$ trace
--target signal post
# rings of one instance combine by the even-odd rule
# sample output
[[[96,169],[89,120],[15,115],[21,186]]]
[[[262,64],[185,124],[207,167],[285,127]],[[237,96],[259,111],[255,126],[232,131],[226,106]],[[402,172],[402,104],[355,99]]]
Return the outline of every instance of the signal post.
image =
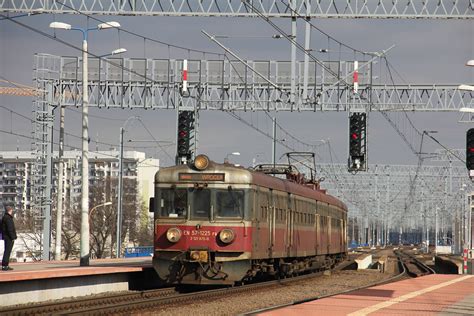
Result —
[[[473,247],[474,237],[474,231],[473,226],[474,222],[473,218],[474,198],[474,192],[471,192],[469,199],[469,206],[467,211],[465,224],[464,227],[464,233],[465,239],[463,253],[463,270],[465,274],[474,274],[474,251]],[[474,128],[472,128],[467,131],[466,136],[466,166],[469,172],[469,175],[472,181],[474,181]]]

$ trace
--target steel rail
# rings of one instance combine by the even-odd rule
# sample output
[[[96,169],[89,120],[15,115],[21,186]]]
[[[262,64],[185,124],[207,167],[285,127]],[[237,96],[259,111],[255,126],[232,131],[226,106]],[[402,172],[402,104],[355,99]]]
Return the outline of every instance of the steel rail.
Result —
[[[402,251],[398,253],[402,254],[401,255],[406,257],[413,261],[414,263],[419,269],[424,270],[428,273],[425,274],[436,274],[436,271],[427,265],[425,264],[414,256],[410,254],[403,251]],[[413,272],[411,272],[415,274],[417,273]]]
[[[251,284],[235,287],[194,292],[172,296],[141,299],[131,302],[122,302],[118,304],[112,304],[79,309],[74,311],[68,311],[64,313],[59,313],[56,315],[99,315],[105,313],[127,313],[136,310],[143,310],[167,304],[184,303],[195,301],[199,301],[205,299],[219,297],[235,294],[268,287],[272,287],[284,284],[295,282],[320,276],[323,272],[312,273],[289,278]]]
[[[64,312],[68,313],[69,310],[79,309],[87,306],[90,307],[109,303],[112,304],[134,300],[145,297],[164,297],[175,294],[176,292],[174,288],[167,288],[155,290],[141,291],[137,293],[120,293],[97,297],[98,296],[92,297],[76,298],[73,300],[67,300],[59,302],[53,302],[34,304],[28,304],[28,306],[23,305],[19,306],[0,308],[0,314],[5,316],[14,315],[36,315],[58,313]]]
[[[407,274],[407,270],[400,257],[397,256],[399,265],[403,269],[400,273],[387,279],[372,283],[373,284],[365,285],[356,288],[350,289],[335,293],[316,296],[309,298],[301,300],[291,302],[286,304],[282,304],[266,308],[256,310],[248,312],[242,315],[255,315],[264,312],[279,309],[286,307],[300,304],[321,299],[343,294],[367,288],[392,282],[398,280]]]

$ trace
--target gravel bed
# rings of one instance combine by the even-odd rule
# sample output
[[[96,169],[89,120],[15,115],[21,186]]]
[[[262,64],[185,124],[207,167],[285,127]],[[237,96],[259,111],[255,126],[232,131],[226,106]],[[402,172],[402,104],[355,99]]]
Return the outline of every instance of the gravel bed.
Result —
[[[374,283],[391,277],[393,275],[381,273],[375,270],[364,270],[358,271],[347,270],[334,272],[329,276],[323,275],[289,284],[280,285],[273,288],[269,291],[268,288],[250,291],[246,293],[233,294],[233,296],[218,298],[211,302],[207,301],[200,303],[187,304],[179,306],[167,306],[162,309],[156,309],[152,311],[137,313],[133,315],[225,315],[236,315],[267,307],[284,304],[317,296],[331,294]]]

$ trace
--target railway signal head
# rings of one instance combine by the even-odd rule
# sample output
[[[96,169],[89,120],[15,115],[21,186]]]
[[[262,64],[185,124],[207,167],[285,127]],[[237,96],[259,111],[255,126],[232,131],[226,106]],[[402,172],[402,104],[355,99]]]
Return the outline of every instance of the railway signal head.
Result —
[[[365,164],[366,156],[366,113],[361,113],[356,112],[350,113],[349,120],[349,171],[358,171],[364,168]]]
[[[468,170],[474,170],[474,128],[472,128],[467,131],[466,138],[466,166]]]
[[[182,161],[183,157],[186,160],[190,160],[192,155],[191,150],[191,134],[193,133],[194,125],[194,111],[180,111],[178,115],[178,120],[177,143],[177,161]]]

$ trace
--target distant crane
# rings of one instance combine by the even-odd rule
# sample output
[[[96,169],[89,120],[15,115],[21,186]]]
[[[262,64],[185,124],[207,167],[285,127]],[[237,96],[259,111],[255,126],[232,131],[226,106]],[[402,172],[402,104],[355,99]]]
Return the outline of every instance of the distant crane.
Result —
[[[7,79],[0,79],[0,82],[6,84],[16,86],[14,87],[4,87],[0,86],[0,95],[24,96],[36,96],[40,93],[36,90],[36,88],[11,81]]]
[[[40,93],[34,88],[29,88],[5,87],[0,87],[0,95],[22,96],[36,96]]]

